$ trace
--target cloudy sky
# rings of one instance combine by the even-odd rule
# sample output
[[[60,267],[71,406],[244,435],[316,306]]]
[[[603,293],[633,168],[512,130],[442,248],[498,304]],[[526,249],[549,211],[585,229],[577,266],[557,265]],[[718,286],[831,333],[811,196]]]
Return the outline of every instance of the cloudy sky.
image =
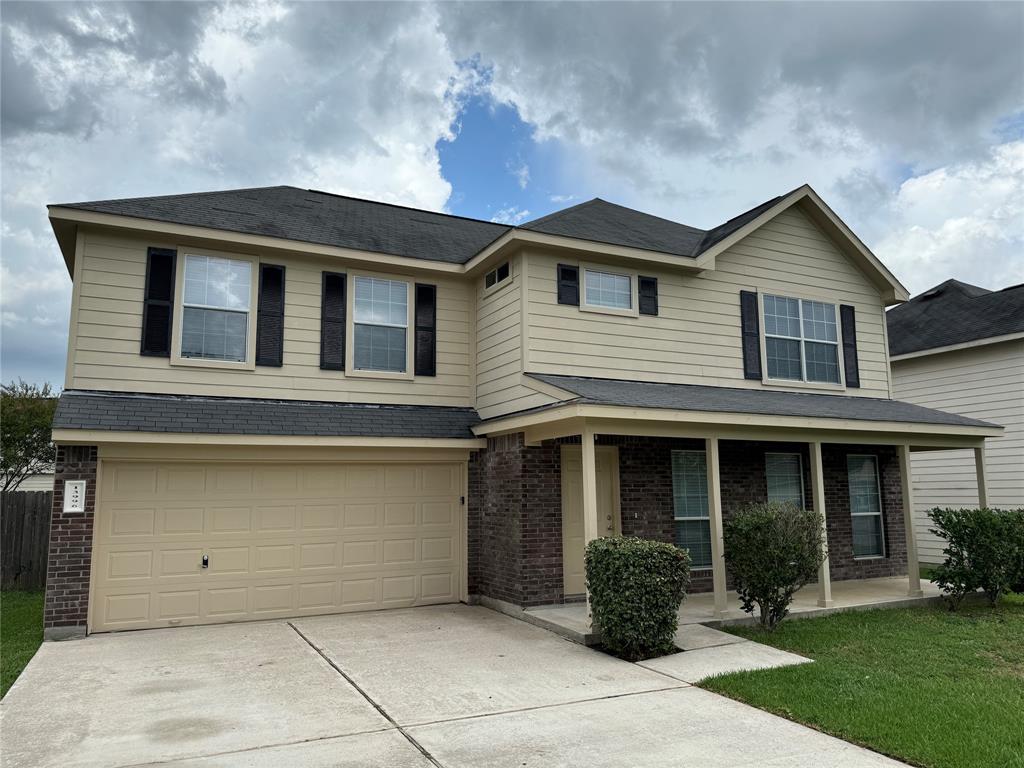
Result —
[[[442,4],[2,3],[2,266],[2,377],[62,383],[70,283],[45,216],[47,203],[279,184],[289,184],[514,223],[596,196],[697,226],[710,227],[774,195],[809,181],[915,294],[951,276],[993,289],[1024,281],[1024,3]]]

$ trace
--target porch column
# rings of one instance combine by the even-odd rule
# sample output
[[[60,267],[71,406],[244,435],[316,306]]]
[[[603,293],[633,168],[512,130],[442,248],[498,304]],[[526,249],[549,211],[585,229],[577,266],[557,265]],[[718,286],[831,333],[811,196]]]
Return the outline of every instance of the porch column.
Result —
[[[899,445],[899,467],[900,471],[907,555],[908,581],[908,596],[913,597],[922,597],[923,593],[920,583],[920,569],[918,557],[914,519],[914,504],[912,488],[912,478],[911,453],[909,445]]]
[[[728,613],[726,567],[725,567],[720,475],[719,443],[717,438],[706,438],[706,455],[707,477],[708,507],[710,527],[714,602],[714,615],[716,619],[725,618]]]
[[[818,573],[818,606],[824,608],[833,607],[830,576],[830,567],[828,553],[826,510],[822,455],[822,444],[816,441],[809,443],[809,451],[812,491],[813,509],[821,515],[822,533],[822,540],[825,551],[825,556]]]
[[[986,470],[984,448],[984,443],[981,446],[974,448],[979,507],[984,508],[988,507],[987,479]]]
[[[581,436],[581,447],[582,503],[584,538],[584,548],[593,540],[598,537],[599,530],[597,492],[595,442],[595,435],[592,428],[585,424]],[[587,623],[592,625],[592,616],[590,608],[590,594],[587,588]]]

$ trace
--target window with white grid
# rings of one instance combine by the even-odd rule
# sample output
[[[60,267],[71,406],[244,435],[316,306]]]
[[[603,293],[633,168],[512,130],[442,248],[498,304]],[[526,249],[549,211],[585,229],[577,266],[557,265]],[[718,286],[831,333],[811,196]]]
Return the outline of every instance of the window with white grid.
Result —
[[[840,383],[838,330],[835,304],[770,295],[765,295],[763,303],[767,369],[768,378],[812,382]]]
[[[783,503],[790,502],[800,508],[804,507],[804,493],[802,463],[802,456],[798,453],[766,453],[765,459],[766,463],[767,492],[768,500]]]
[[[708,499],[706,455],[704,451],[672,451],[673,500],[675,523],[675,545],[689,551],[692,569],[710,568],[712,564],[710,525]]]
[[[884,557],[885,548],[879,478],[877,460],[874,455],[848,455],[847,460],[850,507],[852,519],[853,535],[853,557]]]

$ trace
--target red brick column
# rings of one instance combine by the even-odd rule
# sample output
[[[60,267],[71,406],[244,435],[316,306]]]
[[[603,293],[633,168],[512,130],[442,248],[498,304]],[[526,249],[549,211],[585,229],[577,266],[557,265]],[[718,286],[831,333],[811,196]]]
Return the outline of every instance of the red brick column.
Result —
[[[58,446],[51,520],[44,616],[44,637],[49,641],[86,635],[95,506],[98,450],[96,446]],[[84,512],[64,512],[64,483],[69,480],[85,480],[86,484]]]

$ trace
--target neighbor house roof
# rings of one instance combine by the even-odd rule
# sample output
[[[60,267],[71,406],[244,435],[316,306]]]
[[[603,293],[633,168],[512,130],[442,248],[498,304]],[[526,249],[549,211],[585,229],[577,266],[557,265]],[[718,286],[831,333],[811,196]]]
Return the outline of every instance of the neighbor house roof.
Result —
[[[671,384],[539,374],[533,373],[530,377],[575,395],[572,402],[588,404],[675,410],[872,421],[899,422],[954,426],[993,427],[997,425],[900,401],[865,397],[678,384]]]
[[[1024,332],[1024,283],[997,291],[993,291],[950,279],[886,313],[890,354],[896,356],[1012,334]]]
[[[473,439],[470,428],[480,420],[474,408],[380,405],[211,397],[132,394],[66,390],[60,398],[53,422],[53,430],[98,430],[122,432],[141,432],[334,437],[365,436],[379,437]]]
[[[654,251],[689,258],[697,256],[783,199],[778,196],[711,230],[699,229],[596,198],[524,224],[518,227],[288,186],[269,187],[60,204],[50,208],[71,209],[235,232],[447,263],[465,264],[485,247],[512,230],[522,230]]]

